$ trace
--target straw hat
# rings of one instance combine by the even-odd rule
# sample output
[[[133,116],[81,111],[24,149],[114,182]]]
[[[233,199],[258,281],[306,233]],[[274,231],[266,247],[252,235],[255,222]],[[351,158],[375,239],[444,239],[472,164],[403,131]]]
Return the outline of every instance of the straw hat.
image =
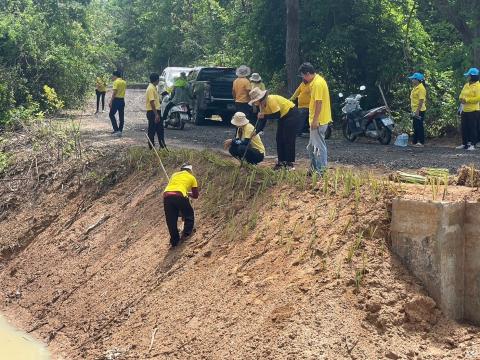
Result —
[[[255,102],[259,101],[266,95],[267,91],[268,90],[262,90],[259,88],[255,88],[250,91],[249,96],[251,100],[249,103],[249,105],[253,105]]]
[[[248,66],[244,65],[242,65],[238,67],[236,71],[236,76],[239,77],[247,77],[251,74],[251,70]]]
[[[261,82],[262,80],[261,76],[257,73],[253,73],[250,78],[250,81],[255,82]]]
[[[234,126],[241,127],[249,123],[249,121],[246,116],[243,112],[236,112],[232,118],[231,122]]]

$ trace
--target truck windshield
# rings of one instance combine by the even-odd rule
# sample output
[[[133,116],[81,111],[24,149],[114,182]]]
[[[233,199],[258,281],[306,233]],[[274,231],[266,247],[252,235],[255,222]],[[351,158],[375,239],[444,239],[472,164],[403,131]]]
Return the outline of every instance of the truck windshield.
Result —
[[[228,81],[233,82],[236,77],[235,73],[235,69],[229,68],[222,69],[216,68],[205,68],[200,70],[197,81],[209,81],[213,80],[218,81]]]

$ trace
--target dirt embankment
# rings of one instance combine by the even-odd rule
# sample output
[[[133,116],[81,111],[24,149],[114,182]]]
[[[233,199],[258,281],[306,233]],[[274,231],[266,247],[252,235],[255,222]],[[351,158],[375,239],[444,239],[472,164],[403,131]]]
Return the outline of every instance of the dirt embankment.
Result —
[[[182,150],[164,154],[169,172],[186,159],[193,161],[202,189],[202,197],[195,204],[198,231],[193,238],[175,250],[169,249],[168,236],[164,221],[161,191],[164,186],[152,154],[140,149],[132,149],[127,153],[107,154],[102,161],[71,178],[58,177],[32,202],[19,203],[1,219],[0,236],[3,252],[0,270],[1,310],[23,328],[48,343],[55,359],[439,359],[477,359],[480,355],[479,329],[446,320],[420,285],[388,251],[389,198],[407,190],[364,174],[356,175],[349,170],[336,171],[316,185],[300,171],[293,173],[276,173],[264,168],[238,170],[238,166],[216,155]]]

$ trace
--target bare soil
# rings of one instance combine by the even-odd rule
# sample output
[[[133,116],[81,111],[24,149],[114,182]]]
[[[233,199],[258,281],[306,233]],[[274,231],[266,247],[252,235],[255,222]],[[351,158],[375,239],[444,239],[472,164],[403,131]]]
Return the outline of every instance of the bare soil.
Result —
[[[127,127],[126,136],[120,139],[109,137],[106,119],[87,118],[84,122],[83,144],[86,149],[82,163],[41,164],[31,180],[0,184],[0,197],[4,204],[0,218],[0,311],[21,328],[47,343],[54,359],[419,359],[480,359],[480,328],[447,320],[422,286],[389,250],[388,237],[391,198],[396,195],[432,200],[431,188],[420,186],[383,183],[386,190],[374,195],[364,186],[359,194],[347,193],[341,185],[337,191],[331,182],[327,192],[319,185],[306,183],[302,189],[295,183],[269,186],[256,198],[246,190],[251,170],[241,170],[239,184],[228,182],[237,167],[225,158],[208,160],[209,156],[186,152],[170,155],[167,167],[169,173],[188,156],[196,164],[203,196],[195,203],[197,231],[193,237],[175,249],[170,249],[162,205],[162,190],[165,184],[151,154],[145,156],[133,146],[143,141],[143,131]],[[444,199],[478,201],[478,189],[449,186]],[[19,178],[28,173],[28,156],[14,174]],[[221,132],[232,131],[224,127],[204,127]],[[167,143],[181,146],[181,139],[176,143],[167,135]],[[232,193],[233,198],[220,198],[224,193]],[[260,183],[254,181],[253,194]],[[270,157],[264,167],[275,161]]]

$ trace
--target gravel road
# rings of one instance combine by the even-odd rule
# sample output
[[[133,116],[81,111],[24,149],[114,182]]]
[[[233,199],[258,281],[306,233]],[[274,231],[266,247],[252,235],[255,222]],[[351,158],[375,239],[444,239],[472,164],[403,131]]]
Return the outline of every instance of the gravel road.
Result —
[[[411,147],[401,148],[392,145],[386,146],[364,138],[351,143],[343,139],[340,130],[335,130],[332,139],[328,140],[329,162],[339,164],[383,168],[387,170],[406,169],[415,169],[423,167],[444,167],[454,171],[465,164],[473,164],[480,168],[480,150],[470,152],[454,149],[455,143],[445,145],[445,142],[432,141],[423,148],[415,148]],[[126,101],[126,108],[124,137],[120,139],[109,137],[111,127],[107,112],[96,116],[90,115],[94,112],[90,109],[78,116],[82,119],[82,133],[86,142],[95,142],[102,141],[108,143],[122,141],[128,144],[145,143],[146,119],[144,109],[144,90],[132,90],[127,90]],[[197,148],[222,149],[223,141],[234,134],[233,127],[223,125],[212,121],[212,124],[205,126],[186,125],[184,130],[166,129],[165,135],[167,146],[183,146]],[[267,150],[267,158],[275,158],[276,154],[275,135],[276,124],[269,123],[262,138]],[[306,146],[309,139],[297,138],[297,156],[300,162],[305,162],[307,158]],[[94,110],[93,101],[90,108]]]

